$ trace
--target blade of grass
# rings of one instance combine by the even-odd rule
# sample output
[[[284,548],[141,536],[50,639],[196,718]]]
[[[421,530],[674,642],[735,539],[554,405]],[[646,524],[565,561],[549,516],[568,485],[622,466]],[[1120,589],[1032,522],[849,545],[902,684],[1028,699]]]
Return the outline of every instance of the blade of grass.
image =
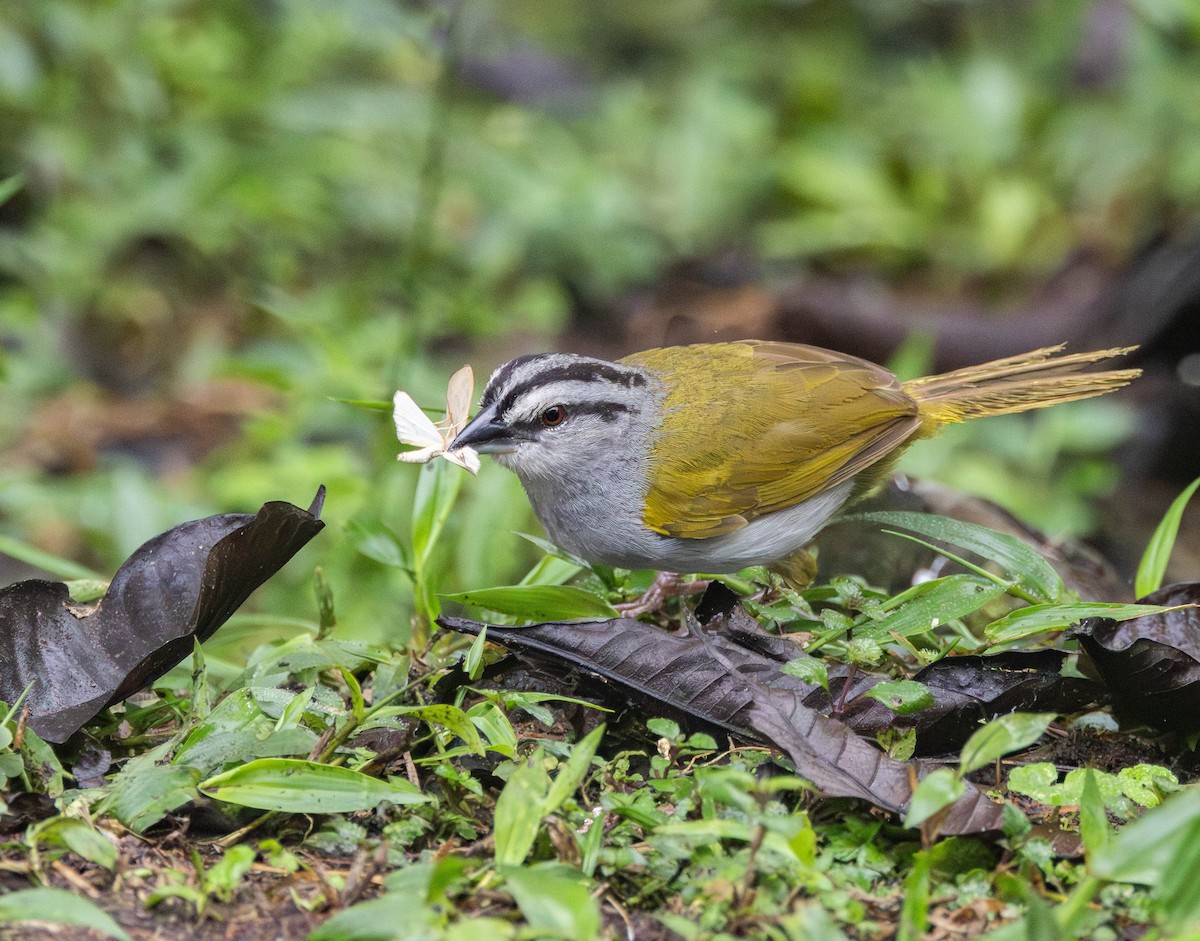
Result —
[[[44,551],[14,538],[0,535],[0,553],[4,554],[50,573],[64,580],[91,580],[106,581],[102,575],[87,567]]]
[[[1169,560],[1187,504],[1200,486],[1200,478],[1196,478],[1171,504],[1148,543],[1137,570],[1135,581],[1135,593],[1138,598],[1142,598],[1161,587]]]
[[[1013,536],[995,531],[979,525],[947,517],[913,512],[879,511],[842,517],[838,522],[856,521],[871,522],[900,527],[968,550],[999,565],[1009,574],[1018,579],[1026,591],[1042,602],[1055,602],[1061,600],[1065,589],[1062,579],[1050,564],[1031,546]]]

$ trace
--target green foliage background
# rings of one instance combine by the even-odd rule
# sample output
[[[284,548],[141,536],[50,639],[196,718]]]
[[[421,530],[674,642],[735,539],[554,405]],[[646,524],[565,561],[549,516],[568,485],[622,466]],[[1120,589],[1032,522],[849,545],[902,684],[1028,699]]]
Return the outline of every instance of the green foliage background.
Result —
[[[566,4],[552,0],[423,4],[377,0],[45,0],[0,8],[0,177],[16,191],[0,208],[0,326],[4,402],[0,412],[0,528],[109,573],[140,541],[182,519],[283,498],[305,505],[318,483],[328,484],[330,532],[267,588],[259,606],[277,616],[313,616],[307,585],[313,564],[325,566],[339,606],[340,631],[379,640],[407,630],[400,574],[356,552],[348,521],[405,531],[416,475],[391,463],[395,448],[385,416],[334,399],[386,399],[398,385],[436,406],[445,375],[469,358],[480,372],[509,353],[552,344],[558,330],[657,278],[675,260],[734,248],[766,260],[770,272],[878,270],[939,294],[969,291],[1001,299],[1044,277],[1080,246],[1120,259],[1147,238],[1200,217],[1200,8],[1188,0],[1131,0],[1127,3],[695,0]],[[159,465],[127,450],[105,450],[96,464],[54,478],[20,450],[41,404],[53,398],[181,397],[230,379],[270,393],[234,440],[193,463]],[[507,531],[533,526],[511,478],[487,472],[465,489],[439,564],[444,589],[510,582],[530,562]]]

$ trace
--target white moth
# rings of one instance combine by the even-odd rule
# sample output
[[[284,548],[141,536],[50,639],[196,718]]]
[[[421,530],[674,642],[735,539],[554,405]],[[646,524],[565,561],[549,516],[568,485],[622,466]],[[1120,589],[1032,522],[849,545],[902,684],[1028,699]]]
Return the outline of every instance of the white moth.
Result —
[[[395,392],[393,417],[399,442],[419,449],[398,453],[398,460],[410,463],[425,463],[440,456],[476,475],[481,464],[478,454],[469,447],[447,450],[449,444],[466,425],[474,387],[473,371],[468,364],[455,372],[449,380],[447,394],[447,418],[435,424],[406,392],[400,391]]]

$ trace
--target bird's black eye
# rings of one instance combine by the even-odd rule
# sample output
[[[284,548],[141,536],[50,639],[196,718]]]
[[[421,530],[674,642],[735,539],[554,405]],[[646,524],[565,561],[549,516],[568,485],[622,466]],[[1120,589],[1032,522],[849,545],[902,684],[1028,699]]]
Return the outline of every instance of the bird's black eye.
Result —
[[[561,405],[554,405],[545,409],[539,417],[543,426],[548,427],[553,427],[561,424],[567,416],[566,408]]]

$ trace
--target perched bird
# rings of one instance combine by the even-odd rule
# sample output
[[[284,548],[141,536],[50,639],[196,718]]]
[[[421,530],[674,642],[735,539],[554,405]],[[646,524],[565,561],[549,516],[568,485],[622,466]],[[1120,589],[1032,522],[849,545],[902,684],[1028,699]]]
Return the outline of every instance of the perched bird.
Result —
[[[564,549],[594,563],[678,573],[728,573],[756,564],[787,572],[808,543],[842,506],[879,483],[904,448],[947,424],[989,415],[1019,412],[1107,393],[1123,386],[1140,374],[1137,369],[1082,372],[1082,368],[1128,352],[1130,348],[1067,355],[1057,346],[904,383],[883,367],[855,357],[811,346],[775,342],[743,341],[651,349],[614,362],[560,353],[523,356],[502,365],[491,375],[477,414],[449,445],[489,454],[518,475],[549,537]]]

